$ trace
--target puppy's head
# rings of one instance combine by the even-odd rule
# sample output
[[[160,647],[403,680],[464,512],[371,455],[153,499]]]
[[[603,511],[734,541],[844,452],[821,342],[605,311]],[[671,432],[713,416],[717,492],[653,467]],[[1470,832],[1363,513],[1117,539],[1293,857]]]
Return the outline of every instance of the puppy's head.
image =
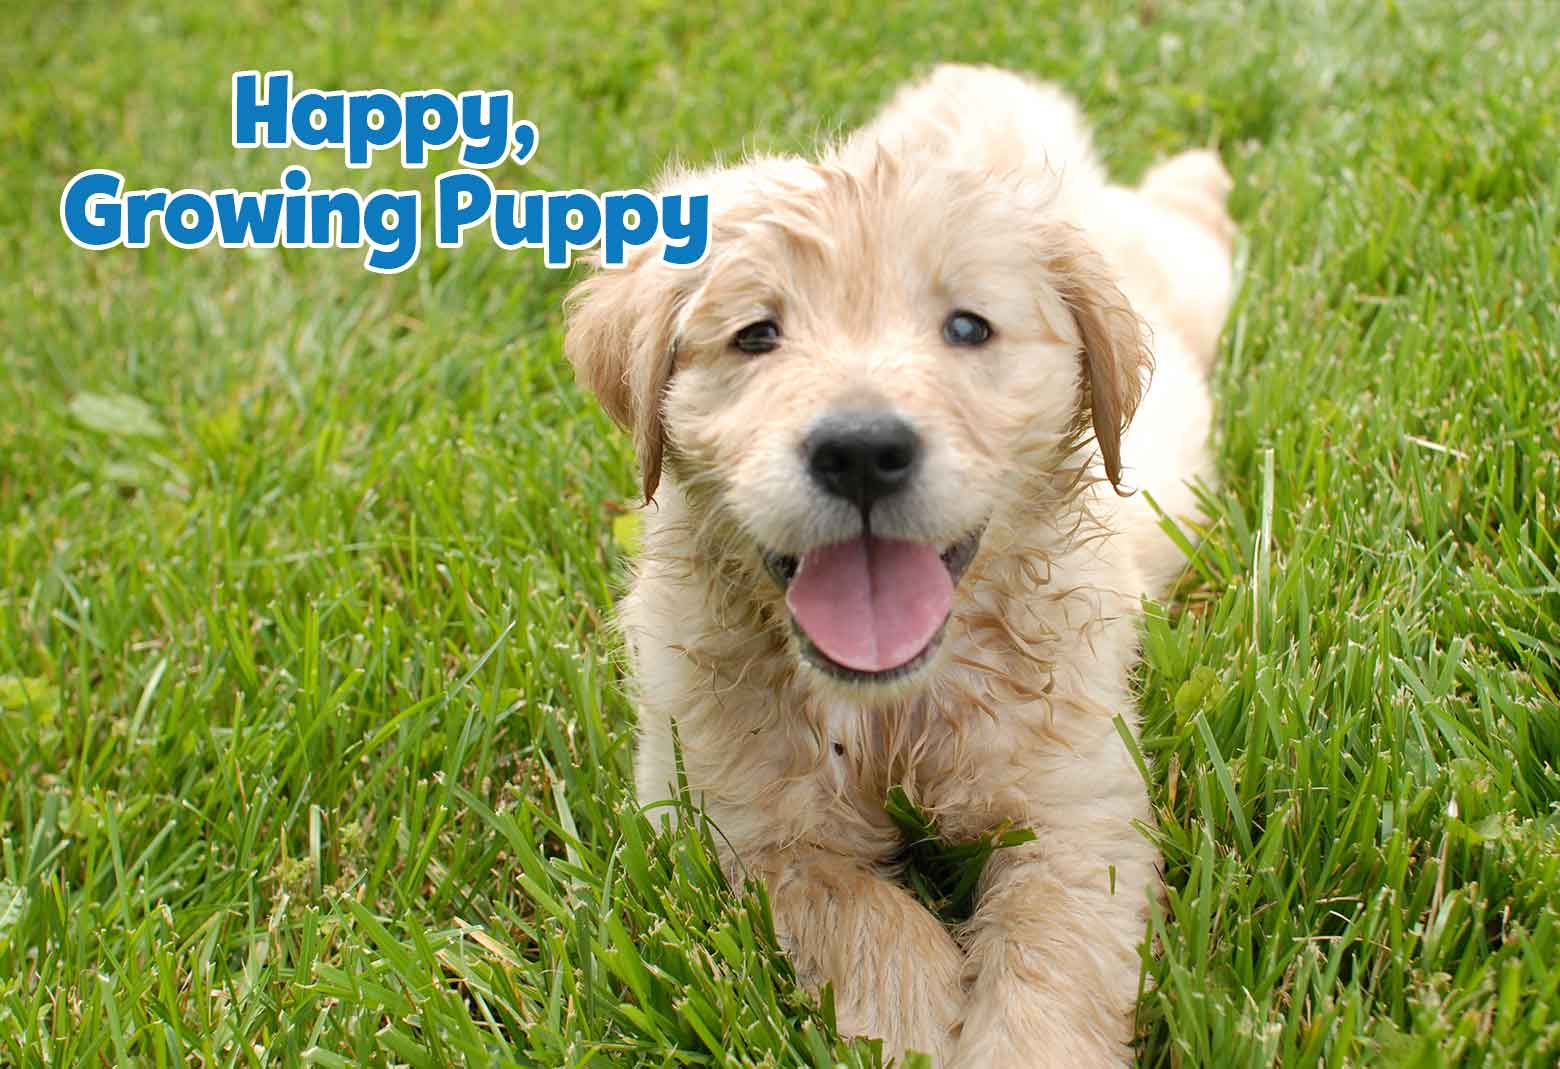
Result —
[[[1120,481],[1120,437],[1141,394],[1148,360],[1137,322],[1082,235],[1050,214],[1050,193],[1016,179],[903,165],[880,151],[861,163],[765,159],[676,183],[712,195],[711,255],[692,270],[668,267],[650,250],[625,268],[597,273],[572,294],[566,349],[581,379],[635,438],[647,499],[667,474],[695,517],[690,556],[721,559],[790,635],[796,656],[826,679],[860,687],[914,686],[934,670],[945,626],[969,602],[960,585],[993,523],[1012,531],[1046,496],[1081,440],[1092,432],[1106,477]]]

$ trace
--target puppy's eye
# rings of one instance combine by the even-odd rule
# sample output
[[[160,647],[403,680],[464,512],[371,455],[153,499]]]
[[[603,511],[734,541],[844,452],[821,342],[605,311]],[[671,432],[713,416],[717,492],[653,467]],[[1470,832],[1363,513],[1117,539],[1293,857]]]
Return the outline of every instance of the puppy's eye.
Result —
[[[750,324],[737,331],[732,340],[732,345],[741,352],[752,354],[768,353],[778,348],[781,337],[779,324],[772,320],[765,320]]]
[[[943,336],[949,344],[961,346],[978,346],[983,344],[993,336],[993,329],[987,320],[977,314],[962,310],[958,310],[949,315],[943,326]]]

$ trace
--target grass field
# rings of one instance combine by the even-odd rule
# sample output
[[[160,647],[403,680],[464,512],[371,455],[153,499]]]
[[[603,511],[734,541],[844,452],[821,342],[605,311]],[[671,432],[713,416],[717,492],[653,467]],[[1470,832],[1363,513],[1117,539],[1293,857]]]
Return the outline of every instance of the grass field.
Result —
[[[75,171],[111,166],[133,186],[264,189],[293,161],[327,184],[427,188],[437,171],[347,173],[337,155],[230,148],[228,82],[233,69],[293,69],[300,87],[510,88],[543,137],[531,166],[496,171],[500,185],[607,190],[644,184],[666,159],[796,147],[868,116],[896,82],[941,58],[988,60],[1057,78],[1082,96],[1112,167],[1125,178],[1184,144],[1217,144],[1236,176],[1244,283],[1221,357],[1217,521],[1172,605],[1150,611],[1139,690],[1170,893],[1139,1012],[1143,1066],[1552,1066],[1560,1061],[1560,133],[1560,4],[1253,4],[1237,22],[1214,0],[1047,5],[731,3],[716,17],[664,2],[343,4],[322,15],[288,3],[167,1],[158,5],[12,4],[0,16],[0,937],[0,1064],[19,1066],[323,1065],[877,1065],[880,1053],[839,1039],[778,958],[758,894],[726,889],[700,833],[658,839],[630,801],[631,722],[605,621],[624,570],[611,519],[635,494],[628,445],[573,386],[560,352],[559,300],[569,280],[531,254],[431,247],[404,276],[371,276],[355,251],[78,251],[60,232],[57,198]]]

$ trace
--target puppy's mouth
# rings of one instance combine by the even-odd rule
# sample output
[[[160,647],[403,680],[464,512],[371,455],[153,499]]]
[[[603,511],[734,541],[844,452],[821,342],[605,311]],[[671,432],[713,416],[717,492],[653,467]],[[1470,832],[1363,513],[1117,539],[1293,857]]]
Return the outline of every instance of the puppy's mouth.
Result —
[[[938,648],[952,607],[953,590],[977,553],[983,529],[977,529],[957,542],[942,549],[928,544],[864,534],[850,540],[819,547],[799,556],[766,553],[765,568],[786,592],[786,601],[805,659],[828,674],[851,682],[884,682],[911,674]]]

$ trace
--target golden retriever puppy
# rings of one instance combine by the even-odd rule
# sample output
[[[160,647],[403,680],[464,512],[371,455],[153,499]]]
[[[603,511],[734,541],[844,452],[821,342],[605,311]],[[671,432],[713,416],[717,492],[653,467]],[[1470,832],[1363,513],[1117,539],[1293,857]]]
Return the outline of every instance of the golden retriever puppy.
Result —
[[[688,787],[724,836],[728,875],[765,881],[780,939],[807,984],[833,983],[841,1028],[960,1067],[1105,1067],[1129,1062],[1146,914],[1159,887],[1158,854],[1139,827],[1153,820],[1143,781],[1113,721],[1136,730],[1130,674],[1141,598],[1158,594],[1183,564],[1142,490],[1170,514],[1196,515],[1188,480],[1210,478],[1207,373],[1231,294],[1229,180],[1215,155],[1190,151],[1156,167],[1136,189],[1110,184],[1074,105],[1058,90],[997,69],[947,66],[900,93],[876,121],[813,160],[775,156],[673,178],[667,189],[711,195],[712,251],[693,269],[667,267],[651,247],[622,269],[599,271],[572,294],[566,348],[580,378],[635,440],[647,495],[642,559],[620,613],[639,711],[638,792],[643,804],[672,796],[679,743]],[[973,920],[951,933],[895,879],[902,842],[882,803],[898,784],[956,841],[1015,824],[1035,830],[1033,842],[997,852],[983,874]]]

